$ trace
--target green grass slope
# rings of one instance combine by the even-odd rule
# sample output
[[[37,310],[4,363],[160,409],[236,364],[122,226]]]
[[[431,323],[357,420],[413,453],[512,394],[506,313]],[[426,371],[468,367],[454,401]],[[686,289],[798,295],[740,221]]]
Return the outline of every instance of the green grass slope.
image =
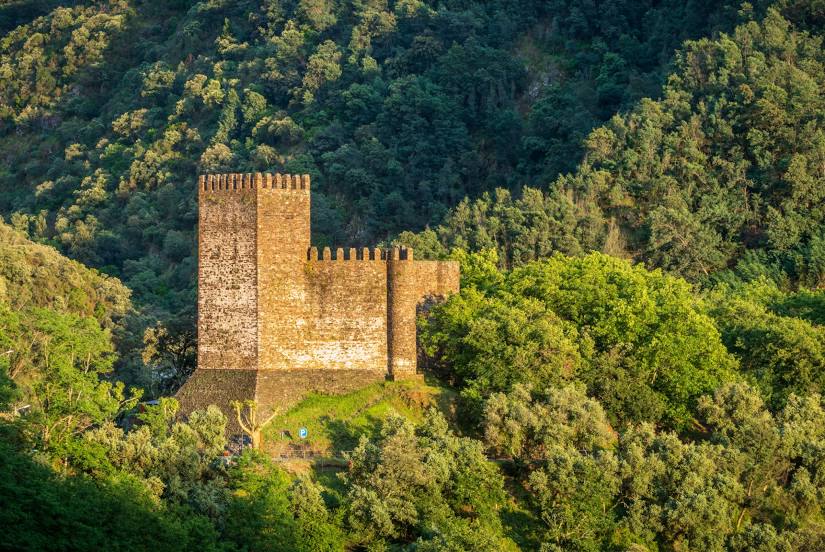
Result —
[[[393,411],[415,422],[421,421],[427,408],[438,407],[449,419],[453,415],[456,396],[454,391],[435,382],[403,381],[376,383],[350,394],[335,396],[313,394],[286,412],[272,419],[263,430],[263,441],[266,452],[275,457],[287,456],[300,458],[304,454],[311,455],[336,456],[355,447],[361,434],[374,434],[380,427],[381,421]],[[303,440],[299,438],[299,430],[302,426],[308,429],[308,436]]]

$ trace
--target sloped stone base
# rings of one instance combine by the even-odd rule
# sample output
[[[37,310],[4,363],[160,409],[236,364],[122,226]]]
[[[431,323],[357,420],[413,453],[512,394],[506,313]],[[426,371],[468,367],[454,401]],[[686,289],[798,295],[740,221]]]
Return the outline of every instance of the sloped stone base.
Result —
[[[186,417],[194,410],[203,409],[212,404],[218,406],[228,419],[227,436],[239,435],[241,431],[231,404],[234,400],[241,401],[255,398],[256,381],[257,371],[253,370],[225,369],[197,369],[177,393],[176,397],[180,403],[181,413]]]

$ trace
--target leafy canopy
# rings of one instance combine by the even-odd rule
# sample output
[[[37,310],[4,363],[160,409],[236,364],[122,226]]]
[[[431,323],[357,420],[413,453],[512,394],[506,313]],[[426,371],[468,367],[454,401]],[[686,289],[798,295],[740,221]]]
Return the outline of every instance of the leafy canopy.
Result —
[[[584,381],[590,393],[601,401],[614,421],[662,421],[679,428],[689,424],[697,397],[736,377],[737,360],[726,351],[719,332],[704,303],[685,281],[595,252],[583,257],[554,256],[546,260],[530,263],[494,278],[483,277],[481,289],[471,281],[444,305],[436,308],[422,327],[423,342],[429,354],[436,358],[443,374],[465,389],[462,395],[478,408],[483,398],[491,392],[509,390],[515,383],[527,383],[539,388],[571,381]]]

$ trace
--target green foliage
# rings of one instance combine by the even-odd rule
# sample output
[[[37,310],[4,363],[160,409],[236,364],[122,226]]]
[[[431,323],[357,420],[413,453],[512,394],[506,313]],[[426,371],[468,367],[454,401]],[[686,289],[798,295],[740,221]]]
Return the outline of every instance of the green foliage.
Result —
[[[489,291],[501,284],[504,278],[498,267],[499,259],[496,249],[481,250],[475,253],[470,253],[462,249],[454,249],[451,253],[449,258],[460,263],[461,271],[461,287],[467,288],[471,287],[484,292]]]
[[[427,230],[418,235],[407,233],[400,234],[399,239],[421,250],[425,257],[436,257],[448,247],[477,251],[490,249],[498,251],[500,266],[509,267],[545,257],[554,252],[560,252],[571,255],[583,253],[585,246],[591,243],[586,230],[570,232],[586,214],[582,212],[582,207],[574,203],[571,197],[551,191],[547,195],[537,189],[525,187],[516,198],[507,190],[497,189],[494,194],[486,193],[474,201],[464,199],[448,214],[443,223],[434,230]],[[417,247],[426,238],[425,247]]]
[[[0,42],[0,75],[4,84],[0,104],[0,119],[5,119],[21,125],[33,124],[53,107],[61,96],[71,92],[74,81],[82,81],[94,76],[113,37],[123,30],[128,12],[128,3],[118,1],[109,3],[111,11],[100,10],[96,7],[58,8],[46,17],[37,18],[28,25],[22,25],[5,35]]]
[[[282,551],[296,549],[296,541],[291,529],[293,523],[288,496],[289,482],[286,474],[253,453],[246,453],[240,459],[238,465],[230,474],[230,489],[233,497],[228,506],[224,533],[226,538],[238,548],[266,551]]]
[[[723,288],[713,293],[715,306],[713,314],[719,325],[723,339],[729,350],[739,358],[741,368],[756,381],[770,403],[776,407],[781,407],[790,394],[806,395],[825,391],[825,330],[821,316],[825,295],[820,291],[783,292],[774,284],[765,280],[758,280],[733,290]]]
[[[611,506],[619,486],[617,461],[615,455],[617,437],[598,402],[587,398],[580,387],[551,388],[537,398],[532,396],[529,388],[517,385],[510,394],[493,394],[487,402],[484,415],[485,440],[495,452],[510,456],[525,467],[527,485],[545,528],[544,541],[562,549],[603,550],[602,541],[613,525]]]
[[[124,473],[137,478],[158,498],[162,497],[169,503],[186,505],[200,513],[217,518],[225,507],[225,481],[214,462],[225,448],[226,418],[217,407],[211,406],[206,410],[192,412],[186,424],[175,420],[178,404],[172,399],[163,399],[158,406],[146,406],[146,411],[137,418],[145,423],[128,432],[110,422],[84,434],[84,446],[75,461],[79,468],[96,475]]]
[[[755,388],[740,383],[723,385],[711,396],[702,396],[698,409],[706,432],[698,442],[657,430],[648,423],[628,427],[618,435],[611,428],[600,405],[574,386],[535,393],[518,386],[510,394],[493,394],[487,405],[484,432],[493,449],[512,455],[522,464],[520,477],[545,524],[543,549],[550,550],[753,550],[784,550],[817,549],[823,541],[820,495],[823,483],[819,461],[810,462],[821,453],[823,408],[820,395],[792,396],[784,409],[774,416],[767,410]]]
[[[0,366],[15,388],[16,402],[14,409],[24,408],[27,414],[21,422],[23,429],[31,435],[35,445],[60,458],[69,454],[74,442],[87,429],[113,418],[140,396],[126,399],[123,383],[107,381],[101,377],[111,372],[114,359],[114,351],[109,331],[102,328],[96,320],[34,307],[17,313],[0,302],[0,343],[4,349]]]
[[[435,310],[422,329],[422,340],[429,354],[435,356],[445,375],[464,388],[463,395],[477,407],[489,392],[509,390],[515,383],[528,383],[537,388],[573,380],[585,381],[591,394],[600,399],[614,421],[663,421],[682,428],[690,422],[696,399],[734,377],[736,363],[722,344],[719,332],[704,303],[696,298],[685,281],[604,255],[594,254],[576,259],[558,255],[500,275],[500,281],[481,291],[472,285]]]
[[[141,354],[143,365],[149,368],[152,372],[153,392],[167,393],[179,388],[193,372],[196,362],[196,350],[197,346],[195,332],[184,322],[178,319],[170,321],[166,324],[158,323],[146,329],[143,336],[143,347]]]
[[[765,18],[744,22],[728,34],[686,42],[677,55],[660,100],[646,99],[592,132],[584,139],[585,153],[574,173],[559,177],[548,191],[528,187],[515,200],[504,190],[459,204],[434,231],[444,247],[497,248],[505,268],[559,251],[570,254],[592,249],[620,256],[630,255],[694,281],[706,281],[733,268],[733,274],[771,273],[813,286],[822,282],[822,163],[825,142],[822,118],[825,63],[819,26],[810,34],[804,22],[819,12],[816,6],[802,2],[791,7],[785,2],[767,10]],[[596,94],[615,106],[629,69],[611,52],[604,53]],[[591,25],[589,21],[575,16],[576,8],[570,11],[573,27]]]
[[[343,551],[345,539],[340,527],[336,523],[327,508],[322,496],[322,487],[308,479],[304,478],[295,481],[290,488],[290,499],[292,511],[295,521],[295,528],[298,544],[296,550],[308,552],[332,552]]]
[[[478,550],[499,550],[503,541],[498,513],[504,498],[503,481],[497,469],[485,459],[481,442],[455,436],[448,428],[445,419],[432,409],[421,427],[416,428],[402,417],[390,417],[385,420],[379,438],[372,442],[364,436],[350,456],[351,466],[343,478],[346,485],[347,520],[357,543],[374,547],[383,542],[409,542],[421,535],[413,549],[453,549],[463,546]]]
[[[130,291],[117,280],[65,258],[52,248],[30,242],[23,234],[0,222],[0,302],[4,302],[16,309],[39,307],[96,319],[110,328],[130,310]]]
[[[627,527],[645,542],[657,541],[674,548],[688,545],[710,550],[730,549],[742,550],[749,546],[774,546],[778,549],[804,549],[822,542],[821,512],[812,500],[797,491],[809,485],[808,465],[794,442],[800,431],[805,432],[823,411],[818,394],[805,399],[794,396],[786,408],[775,417],[768,413],[755,390],[739,383],[721,388],[711,397],[703,398],[700,409],[709,425],[712,442],[695,444],[680,442],[674,435],[655,435],[652,428],[643,426],[623,438],[621,471],[628,479],[624,486]],[[815,449],[821,438],[817,433],[808,433],[810,445]]]
[[[4,461],[0,465],[0,496],[7,507],[0,509],[0,522],[4,528],[0,541],[0,547],[5,549],[54,551],[93,548],[122,551],[135,550],[221,550],[215,543],[217,533],[207,520],[196,516],[180,516],[174,511],[157,504],[141,483],[130,476],[97,481],[82,477],[64,478],[1,441],[0,450]]]

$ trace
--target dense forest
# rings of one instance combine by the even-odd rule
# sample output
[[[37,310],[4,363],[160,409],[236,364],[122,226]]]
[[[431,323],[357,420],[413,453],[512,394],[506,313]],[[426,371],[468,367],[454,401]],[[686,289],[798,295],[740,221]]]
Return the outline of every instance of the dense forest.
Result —
[[[821,1],[442,0],[0,0],[0,452],[0,548],[37,550],[405,550],[816,551],[825,549],[825,38],[825,9]],[[258,450],[224,457],[226,416],[212,406],[181,420],[172,395],[195,367],[197,173],[266,171],[310,173],[313,180],[313,242],[321,246],[408,245],[421,257],[457,259],[462,265],[462,291],[420,321],[420,339],[429,374],[457,397],[455,413],[430,409],[417,422],[391,412],[358,436],[339,474],[289,472]]]

